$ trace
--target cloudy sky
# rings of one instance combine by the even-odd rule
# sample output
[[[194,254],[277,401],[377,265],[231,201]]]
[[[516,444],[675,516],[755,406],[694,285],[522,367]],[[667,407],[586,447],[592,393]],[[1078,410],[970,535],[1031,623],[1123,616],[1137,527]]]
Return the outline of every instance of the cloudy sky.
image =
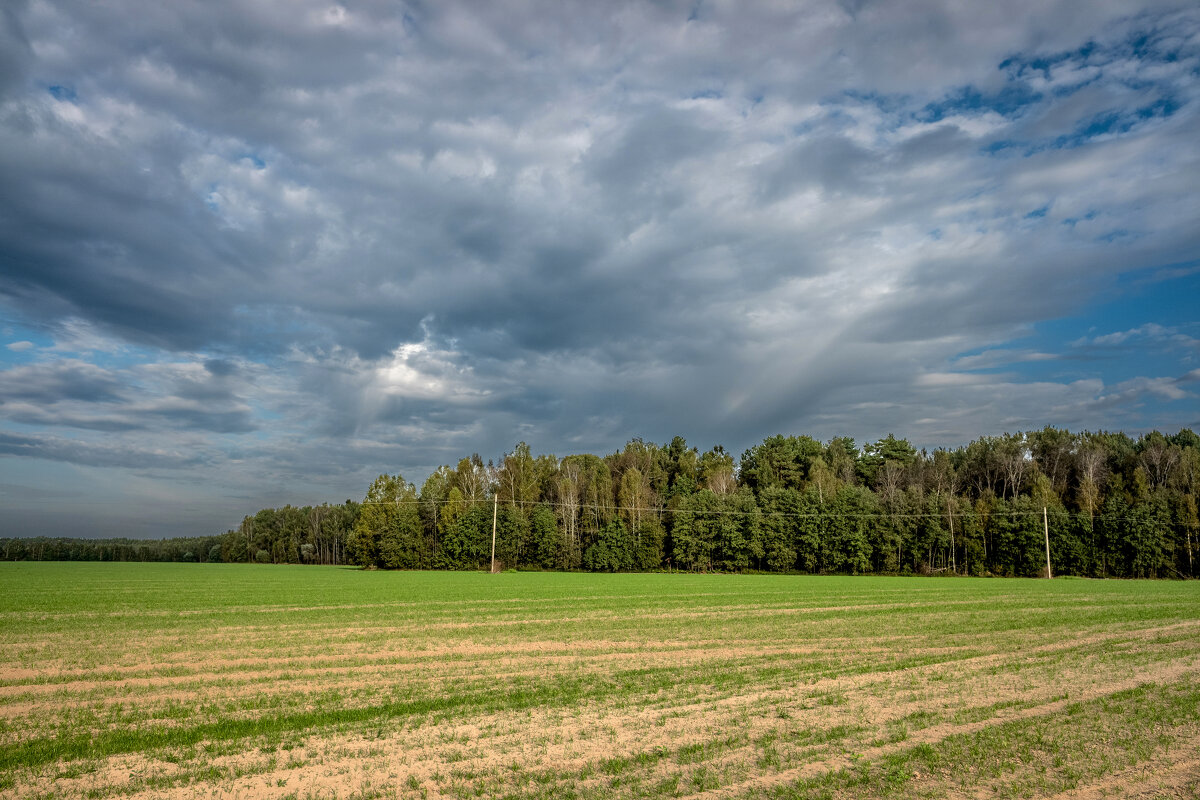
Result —
[[[1134,432],[1200,426],[1200,10],[1193,2],[1079,2],[515,3],[289,0],[9,0],[0,5],[0,505],[0,535],[182,535],[220,533],[260,506],[360,499],[373,475],[397,471],[418,484],[432,468],[476,451],[494,459],[523,439],[538,453],[611,452],[633,436],[741,450],[773,433],[847,434],[862,442],[894,432],[924,446],[960,445],[979,435],[1049,425]]]

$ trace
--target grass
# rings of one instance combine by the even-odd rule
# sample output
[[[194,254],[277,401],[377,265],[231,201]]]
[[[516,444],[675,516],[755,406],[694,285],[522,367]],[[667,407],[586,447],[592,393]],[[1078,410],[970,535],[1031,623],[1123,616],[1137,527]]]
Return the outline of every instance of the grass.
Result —
[[[0,576],[0,797],[122,797],[140,792],[205,797],[221,791],[268,797],[683,797],[718,790],[730,797],[961,796],[1034,797],[1092,784],[1107,791],[1193,791],[1200,767],[1182,755],[1200,750],[1200,583],[870,578],[781,576],[385,573],[333,568],[233,565],[4,563]]]

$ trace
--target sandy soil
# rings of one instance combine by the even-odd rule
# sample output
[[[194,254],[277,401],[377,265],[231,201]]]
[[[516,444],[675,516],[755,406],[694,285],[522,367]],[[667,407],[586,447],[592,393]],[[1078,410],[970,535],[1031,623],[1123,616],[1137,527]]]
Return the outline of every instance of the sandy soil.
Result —
[[[89,762],[51,764],[14,773],[11,785],[0,784],[0,798],[112,796],[134,798],[254,798],[382,796],[436,797],[469,794],[479,785],[519,793],[564,779],[577,791],[620,796],[612,781],[625,770],[647,787],[682,775],[679,794],[694,797],[753,797],[789,783],[1013,720],[1054,715],[1069,705],[1142,685],[1200,681],[1200,620],[1040,635],[1014,651],[1010,641],[956,634],[952,644],[902,630],[882,638],[856,638],[849,616],[839,631],[837,614],[921,607],[915,602],[792,608],[750,603],[624,617],[635,631],[638,620],[759,619],[831,614],[834,637],[765,643],[739,635],[736,620],[721,638],[561,640],[553,638],[554,626],[614,618],[606,612],[537,615],[533,606],[510,605],[521,618],[483,621],[415,621],[364,630],[228,624],[197,632],[135,636],[91,650],[54,636],[15,645],[0,659],[0,746],[54,733],[64,719],[78,719],[95,731],[120,723],[123,708],[137,707],[137,724],[173,725],[169,712],[180,706],[233,708],[248,700],[263,706],[234,712],[249,715],[320,708],[335,691],[342,707],[373,707],[399,692],[421,697],[444,695],[462,687],[517,685],[561,676],[600,682],[621,671],[634,676],[675,667],[713,673],[713,679],[655,691],[615,693],[612,699],[497,713],[468,709],[449,719],[433,714],[368,722],[337,730],[296,731],[285,744],[213,743],[217,750],[123,754]],[[1196,797],[1200,729],[1173,758],[1161,758],[1060,795],[1064,798],[1135,797]],[[687,781],[706,770],[719,776],[717,788],[689,793]],[[727,742],[692,764],[688,748]],[[507,632],[520,625],[548,633],[528,640]],[[848,732],[831,741],[803,734],[841,729]],[[780,664],[778,680],[759,679],[760,670]],[[295,606],[294,611],[333,610],[363,606]],[[278,656],[287,630],[295,630],[296,642]],[[932,661],[894,668],[897,658]],[[768,748],[777,761],[763,763]]]

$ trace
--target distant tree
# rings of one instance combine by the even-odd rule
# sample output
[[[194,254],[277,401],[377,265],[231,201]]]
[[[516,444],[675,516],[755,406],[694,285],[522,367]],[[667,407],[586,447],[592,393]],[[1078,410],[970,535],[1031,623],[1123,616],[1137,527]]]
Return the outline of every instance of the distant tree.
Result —
[[[220,536],[152,540],[44,538],[0,540],[0,558],[12,560],[175,561],[357,564],[393,568],[481,569],[487,566],[491,543],[493,495],[501,501],[497,522],[497,556],[509,567],[657,570],[663,563],[695,570],[767,570],[853,573],[951,569],[966,574],[1037,575],[1045,568],[1044,508],[1055,573],[1139,577],[1195,577],[1200,570],[1200,437],[1186,428],[1171,436],[1155,431],[1135,440],[1122,433],[1045,429],[980,438],[953,450],[916,451],[908,441],[891,435],[856,450],[853,439],[836,436],[824,446],[809,436],[772,436],[745,452],[739,465],[720,445],[702,453],[678,436],[662,447],[636,439],[611,455],[536,456],[521,442],[495,466],[477,454],[431,472],[418,495],[400,476],[382,475],[371,484],[364,503],[260,509]]]
[[[532,506],[537,500],[540,487],[540,478],[535,460],[528,445],[522,441],[517,444],[512,451],[504,456],[497,472],[497,491],[500,502],[522,509]]]
[[[762,513],[761,538],[766,568],[776,571],[788,571],[796,568],[797,558],[796,542],[799,532],[799,516],[801,508],[801,494],[796,489],[771,486],[760,491],[758,502]]]
[[[696,448],[688,448],[685,438],[676,436],[666,448],[664,464],[667,475],[670,496],[686,496],[696,491],[699,479],[699,456]]]
[[[483,569],[487,567],[490,557],[490,547],[492,520],[492,509],[481,504],[474,504],[465,507],[463,513],[447,523],[442,535],[441,548],[441,567],[449,569],[464,570]]]
[[[1077,444],[1077,437],[1068,431],[1046,426],[1043,430],[1028,433],[1027,437],[1032,457],[1042,473],[1048,478],[1056,493],[1060,496],[1065,495],[1068,489],[1071,466]]]
[[[496,558],[507,567],[518,567],[531,563],[533,549],[531,539],[531,529],[530,520],[520,508],[510,505],[502,505],[498,508]]]
[[[546,504],[538,504],[530,515],[530,529],[531,547],[530,564],[543,569],[550,569],[562,566],[562,562],[565,540],[559,528],[553,511]]]
[[[736,488],[735,467],[733,456],[725,451],[722,445],[718,445],[706,452],[700,457],[699,468],[701,485],[718,495],[726,495],[730,493]]]
[[[740,466],[740,475],[742,483],[756,492],[775,486],[785,488],[802,489],[814,460],[824,455],[825,449],[819,442],[809,436],[772,436],[743,454]]]
[[[1153,431],[1143,436],[1137,445],[1138,464],[1144,469],[1152,489],[1161,489],[1171,483],[1182,458],[1183,449],[1158,431]]]
[[[605,525],[599,532],[595,540],[585,553],[583,559],[583,566],[590,571],[617,572],[632,569],[634,565],[634,548],[632,539],[622,520],[616,519]]]
[[[916,451],[907,439],[898,439],[889,432],[888,436],[875,442],[864,446],[858,460],[858,473],[868,485],[874,486],[880,471],[886,464],[892,463],[901,469],[916,460]]]
[[[643,520],[633,532],[634,542],[633,568],[640,570],[655,570],[661,568],[664,552],[665,531],[662,524],[656,519],[648,518]]]
[[[855,574],[871,571],[872,552],[870,534],[874,527],[876,515],[876,501],[874,496],[867,488],[841,485],[836,491],[828,508],[829,513],[826,537],[829,543],[828,552],[828,569],[837,572]]]
[[[349,548],[354,562],[362,566],[411,569],[423,566],[421,527],[415,489],[411,484],[405,483],[400,475],[394,476],[383,474],[374,481],[366,494],[359,517],[350,536]]]
[[[718,497],[709,490],[702,490],[682,498],[675,514],[672,532],[673,548],[673,560],[684,569],[699,571],[713,570],[713,548],[717,515],[720,510]]]
[[[833,437],[825,448],[825,460],[834,476],[843,483],[849,484],[854,482],[856,475],[856,468],[858,452],[853,438],[845,437]]]

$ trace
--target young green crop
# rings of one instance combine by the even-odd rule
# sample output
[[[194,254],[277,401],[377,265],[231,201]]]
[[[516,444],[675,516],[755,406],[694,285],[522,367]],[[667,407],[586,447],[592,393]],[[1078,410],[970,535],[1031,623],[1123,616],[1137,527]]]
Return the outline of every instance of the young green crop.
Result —
[[[110,797],[166,791],[197,798],[221,791],[272,797],[389,796],[654,797],[720,790],[736,797],[980,793],[1031,795],[1099,781],[1126,781],[1133,764],[1162,766],[1200,735],[1194,722],[1200,655],[1200,583],[716,575],[596,575],[561,573],[415,573],[240,565],[12,563],[0,571],[0,797]]]

